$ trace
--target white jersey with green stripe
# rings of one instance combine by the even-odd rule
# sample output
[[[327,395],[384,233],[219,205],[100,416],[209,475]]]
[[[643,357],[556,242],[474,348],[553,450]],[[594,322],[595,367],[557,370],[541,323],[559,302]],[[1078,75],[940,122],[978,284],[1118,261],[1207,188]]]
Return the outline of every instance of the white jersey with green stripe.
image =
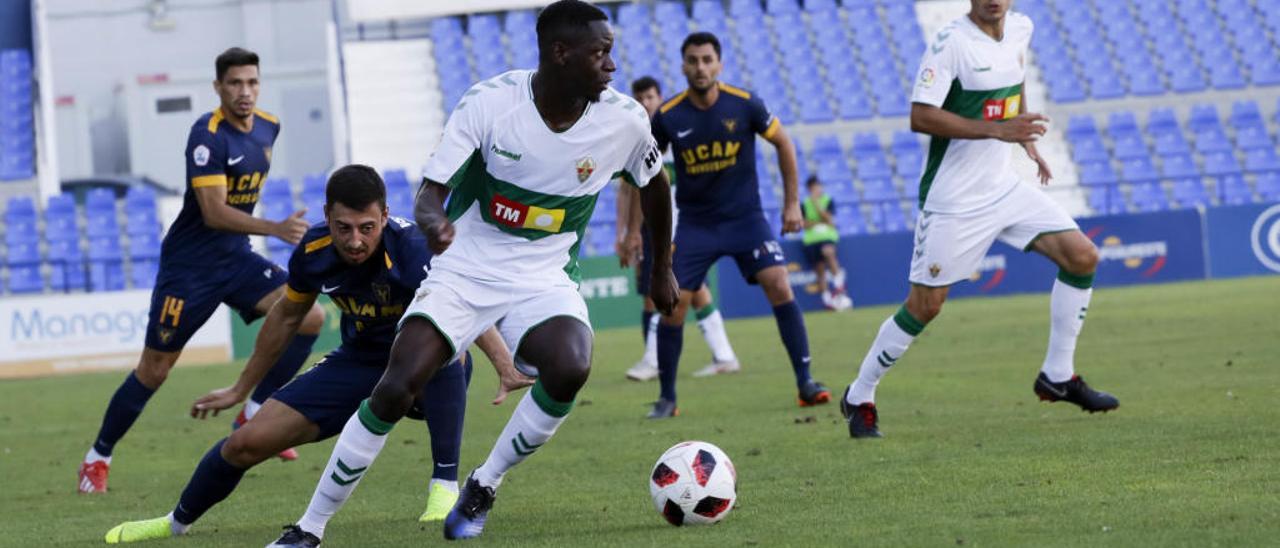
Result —
[[[641,188],[662,169],[661,155],[651,134],[647,113],[636,100],[607,88],[569,129],[555,133],[546,124],[533,102],[531,70],[510,71],[472,86],[450,115],[441,141],[424,169],[425,178],[451,187],[447,211],[457,230],[451,248],[433,259],[431,269],[443,269],[481,280],[547,285],[576,284],[580,278],[577,258],[583,234],[594,209],[598,193],[615,177]]]
[[[1031,19],[1019,13],[1007,12],[1003,37],[999,42],[983,32],[966,15],[941,29],[923,55],[911,102],[935,106],[967,118],[994,121],[1012,118],[1022,112],[1026,54],[1033,30]],[[919,205],[922,210],[941,213],[960,213],[977,209],[994,202],[1009,192],[1019,181],[1011,166],[1012,144],[993,139],[965,140],[932,136],[920,184]]]

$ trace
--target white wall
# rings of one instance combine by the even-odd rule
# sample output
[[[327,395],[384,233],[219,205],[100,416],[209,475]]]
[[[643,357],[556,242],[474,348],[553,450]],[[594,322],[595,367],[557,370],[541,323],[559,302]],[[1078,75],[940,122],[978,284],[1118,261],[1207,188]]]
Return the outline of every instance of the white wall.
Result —
[[[89,136],[59,136],[62,142],[91,141],[92,153],[66,155],[70,158],[93,158],[90,167],[79,161],[64,161],[64,179],[96,173],[127,172],[150,175],[169,185],[182,186],[182,152],[187,130],[196,117],[218,105],[211,87],[216,55],[231,46],[243,46],[260,54],[263,79],[260,107],[281,116],[284,129],[274,157],[273,174],[296,176],[330,167],[332,138],[324,140],[331,150],[318,151],[312,132],[330,135],[326,80],[326,25],[332,20],[333,6],[331,0],[167,0],[162,16],[153,17],[150,0],[46,0],[48,37],[54,76],[54,96],[62,99],[57,116],[74,118],[58,124],[60,128],[88,127]],[[141,116],[137,93],[148,97],[172,92],[193,94],[193,112],[160,122]],[[291,109],[285,98],[319,96],[317,108]],[[164,83],[139,84],[139,77],[165,75]]]

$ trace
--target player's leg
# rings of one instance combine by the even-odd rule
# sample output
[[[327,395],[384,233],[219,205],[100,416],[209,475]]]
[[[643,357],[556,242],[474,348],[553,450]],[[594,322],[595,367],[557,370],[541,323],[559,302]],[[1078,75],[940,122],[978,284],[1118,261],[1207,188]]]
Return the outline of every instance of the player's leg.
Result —
[[[837,252],[837,244],[828,242],[821,245],[821,251],[822,261],[831,273],[832,283],[837,293],[844,293],[845,289],[845,272],[839,262]]]
[[[641,320],[641,325],[644,343],[644,353],[641,359],[626,371],[626,377],[631,380],[642,381],[651,380],[658,377],[657,354],[657,342],[656,329],[658,320],[653,302],[649,297],[650,271],[652,253],[648,231],[643,229],[642,258],[635,270],[637,291],[644,299]]]
[[[693,299],[693,293],[704,285],[707,273],[718,258],[722,255],[721,245],[714,228],[685,223],[677,233],[673,242],[672,269],[681,292],[672,314],[661,317],[656,330],[658,363],[660,387],[659,398],[648,415],[649,418],[665,418],[677,415],[676,398],[676,383],[679,361],[683,346],[684,322]]]
[[[1112,410],[1119,406],[1119,400],[1110,394],[1092,389],[1075,372],[1074,355],[1078,338],[1082,329],[1091,298],[1093,277],[1099,259],[1097,247],[1079,229],[1042,235],[1034,241],[1031,248],[1051,259],[1060,269],[1051,293],[1050,306],[1051,324],[1047,353],[1034,386],[1037,396],[1046,401],[1070,401],[1091,412]]]
[[[873,342],[861,362],[856,380],[847,388],[841,401],[842,414],[846,417],[851,437],[880,437],[877,409],[875,405],[875,392],[880,380],[905,353],[914,340],[941,311],[952,284],[965,280],[977,268],[1005,222],[998,210],[982,215],[950,215],[924,212],[917,223],[909,279],[912,285],[904,304],[882,323]]]
[[[106,539],[108,544],[135,542],[186,534],[190,528],[204,513],[229,496],[249,469],[275,455],[284,449],[316,440],[320,434],[320,428],[300,412],[274,399],[267,402],[255,418],[213,445],[201,459],[183,491],[176,506],[169,514],[153,519],[121,523],[107,532]]]
[[[692,296],[691,304],[701,333],[712,354],[712,362],[694,373],[694,377],[704,377],[719,374],[740,372],[740,365],[727,336],[724,325],[723,317],[714,304],[710,290],[705,283]]]
[[[428,427],[433,467],[428,486],[428,499],[426,508],[419,518],[422,522],[443,520],[458,498],[458,468],[465,415],[467,390],[472,372],[472,364],[468,353],[465,359],[445,366],[435,374],[425,387],[417,405]]]
[[[441,334],[432,321],[424,317],[407,315],[403,320],[393,346],[386,370],[369,398],[363,401],[344,426],[305,513],[297,524],[301,530],[321,539],[328,521],[344,504],[383,448],[388,433],[409,410],[426,383],[449,359],[454,353],[451,341]]]
[[[481,534],[498,488],[507,472],[543,447],[567,417],[589,375],[593,348],[593,334],[590,327],[585,302],[577,291],[567,286],[543,291],[513,306],[510,313],[499,322],[499,330],[514,352],[516,361],[536,370],[538,379],[520,400],[484,463],[471,474],[462,490],[457,504],[446,519],[444,533],[447,539],[471,538]]]
[[[831,298],[832,294],[827,279],[827,265],[822,254],[822,249],[823,243],[805,245],[803,249],[806,260],[813,270],[815,275],[815,281],[820,292],[823,304],[828,308],[834,308]]]
[[[152,295],[144,348],[137,366],[117,389],[109,402],[95,440],[82,462],[78,476],[78,490],[82,493],[105,492],[114,446],[129,430],[144,409],[150,397],[164,382],[178,359],[185,344],[216,310],[218,302],[215,292],[218,279],[202,285],[191,273],[170,268],[161,270]]]
[[[802,311],[795,301],[786,268],[780,264],[770,264],[748,275],[760,284],[772,308],[781,338],[789,357],[798,391],[797,403],[802,407],[824,404],[830,401],[830,392],[825,386],[812,378],[810,371],[810,357],[807,332]],[[752,266],[744,267],[746,255],[738,254],[739,267],[746,274]],[[765,255],[775,255],[767,251],[761,254],[761,259],[750,259],[752,264],[759,265]],[[782,262],[781,249],[776,248],[777,262]]]

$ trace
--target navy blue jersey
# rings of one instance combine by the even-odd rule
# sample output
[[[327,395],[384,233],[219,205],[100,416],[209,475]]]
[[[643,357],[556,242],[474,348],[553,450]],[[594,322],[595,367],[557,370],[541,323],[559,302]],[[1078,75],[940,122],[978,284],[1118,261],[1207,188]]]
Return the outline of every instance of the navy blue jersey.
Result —
[[[302,302],[319,293],[327,294],[341,312],[341,330],[342,344],[339,350],[384,367],[396,334],[397,324],[426,275],[426,269],[431,255],[425,238],[411,221],[392,216],[383,230],[381,244],[365,262],[359,265],[352,265],[342,260],[334,248],[327,224],[318,223],[309,230],[294,251],[289,263],[286,297],[296,302]]]
[[[260,190],[269,172],[272,147],[280,131],[279,121],[268,113],[254,110],[252,130],[248,133],[240,131],[225,120],[221,108],[202,116],[193,124],[186,147],[186,190],[182,209],[166,235],[162,247],[162,258],[169,263],[199,264],[203,267],[223,267],[234,260],[235,252],[250,250],[247,234],[212,229],[206,226],[194,189],[211,186],[225,186],[227,190],[226,204],[251,215],[259,199]]]
[[[675,194],[680,217],[678,222],[712,225],[744,218],[759,218],[762,214],[755,163],[755,138],[758,133],[770,138],[781,126],[777,118],[772,115],[761,99],[744,90],[720,82],[718,99],[708,110],[702,110],[694,106],[684,91],[662,105],[652,120],[652,131],[660,148],[672,147],[676,177],[679,181]]]

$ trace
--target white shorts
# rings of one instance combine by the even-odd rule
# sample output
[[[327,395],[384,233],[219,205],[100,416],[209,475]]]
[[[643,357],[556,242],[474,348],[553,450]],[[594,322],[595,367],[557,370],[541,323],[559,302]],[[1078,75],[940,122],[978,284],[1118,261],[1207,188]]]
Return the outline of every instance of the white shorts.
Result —
[[[576,288],[564,285],[552,286],[483,281],[448,271],[433,269],[429,273],[400,321],[401,326],[408,317],[416,316],[428,319],[444,335],[454,351],[452,359],[456,359],[484,332],[495,325],[513,356],[517,369],[529,376],[537,376],[537,369],[516,357],[521,340],[530,330],[548,320],[557,317],[572,317],[591,329],[586,303]]]
[[[968,279],[978,269],[983,258],[996,239],[1016,248],[1028,251],[1037,238],[1045,234],[1080,229],[1076,223],[1065,210],[1043,192],[1021,182],[997,202],[976,211],[958,214],[922,212],[917,221],[909,281],[914,284],[935,287],[947,286]]]

